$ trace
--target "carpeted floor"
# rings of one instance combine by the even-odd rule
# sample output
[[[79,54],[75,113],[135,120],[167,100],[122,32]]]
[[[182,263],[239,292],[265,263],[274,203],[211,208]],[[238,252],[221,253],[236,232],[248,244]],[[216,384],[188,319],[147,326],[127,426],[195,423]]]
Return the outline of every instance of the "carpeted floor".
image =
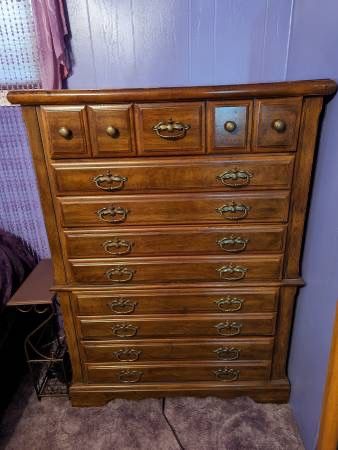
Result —
[[[288,405],[258,404],[245,397],[230,400],[212,398],[199,399],[195,398],[151,399],[139,401],[115,400],[101,408],[72,408],[68,400],[61,398],[46,398],[38,402],[30,384],[26,382],[21,386],[9,408],[3,416],[0,428],[0,448],[8,450],[129,450],[139,449],[144,450],[242,450],[304,450],[295,422]]]

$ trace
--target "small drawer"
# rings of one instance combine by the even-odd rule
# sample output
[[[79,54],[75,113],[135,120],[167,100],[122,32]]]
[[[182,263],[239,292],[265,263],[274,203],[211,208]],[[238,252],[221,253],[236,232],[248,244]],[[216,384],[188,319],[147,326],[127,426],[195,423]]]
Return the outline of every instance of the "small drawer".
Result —
[[[105,315],[121,316],[152,314],[215,314],[234,313],[238,314],[253,313],[264,313],[276,311],[278,298],[278,288],[232,288],[218,289],[201,287],[187,290],[181,289],[158,290],[154,291],[148,290],[126,292],[121,289],[114,288],[114,292],[107,290],[85,292],[80,291],[72,293],[72,300],[77,314],[90,316]]]
[[[99,383],[113,385],[135,385],[135,384],[164,382],[166,383],[189,382],[197,382],[210,381],[222,384],[234,383],[244,381],[252,381],[267,380],[270,373],[271,362],[258,361],[254,363],[200,363],[190,364],[175,362],[177,363],[154,364],[148,365],[136,364],[131,367],[130,366],[89,364],[85,364],[85,372],[88,383]]]
[[[194,316],[174,315],[170,317],[156,316],[147,317],[109,318],[94,318],[78,317],[79,335],[85,339],[98,339],[102,338],[131,340],[146,338],[213,337],[213,338],[228,337],[247,335],[257,336],[264,335],[273,335],[275,328],[275,314],[260,314],[244,315],[228,314],[217,316],[212,315]]]
[[[260,192],[193,194],[148,195],[97,197],[68,197],[58,198],[62,223],[66,227],[98,226],[139,225],[201,224],[256,222],[286,222],[288,217],[289,191],[274,191],[266,192]]]
[[[251,226],[246,225],[236,226],[223,225],[211,227],[176,226],[152,228],[128,228],[127,230],[115,229],[107,231],[103,230],[74,230],[64,231],[67,254],[69,258],[108,258],[126,256],[154,256],[177,255],[201,255],[206,254],[213,255],[242,253],[246,254],[255,253],[271,253],[282,252],[284,248],[286,229],[285,225]]]
[[[123,342],[116,344],[104,341],[84,341],[80,346],[84,361],[98,363],[102,362],[109,363],[122,363],[168,361],[225,361],[270,360],[272,356],[273,338],[254,338],[247,340],[239,339],[215,340],[205,340],[201,339],[192,341],[184,340],[172,340],[168,339],[164,340],[140,341],[129,343]]]
[[[131,105],[92,105],[88,107],[88,114],[89,124],[92,146],[93,156],[98,157],[130,156],[135,153],[132,136],[133,136],[132,123],[133,118]]]
[[[86,129],[86,117],[85,106],[40,106],[39,119],[44,144],[47,149],[49,156],[54,159],[67,158],[85,158],[91,156],[90,147],[88,144],[88,139]]]
[[[208,153],[244,152],[248,152],[250,149],[251,125],[252,107],[252,101],[236,101],[232,102],[209,102],[207,105],[207,110],[208,130],[207,134],[208,148]]]
[[[192,282],[220,282],[225,283],[261,280],[277,280],[281,279],[282,255],[265,255],[261,256],[226,257],[218,256],[191,257],[143,258],[122,258],[117,262],[113,260],[69,260],[71,272],[71,281],[80,284],[86,283],[118,285],[123,284],[142,284]]]
[[[69,195],[86,194],[99,195],[116,193],[120,194],[173,192],[178,191],[225,191],[271,189],[290,189],[293,173],[294,155],[267,157],[260,157],[256,156],[251,156],[196,158],[151,159],[141,160],[99,161],[75,163],[65,163],[57,162],[52,164],[57,193]]]
[[[273,99],[255,100],[253,144],[253,150],[258,152],[261,151],[296,151],[299,129],[302,105],[302,97],[294,97],[296,98]]]
[[[194,102],[192,103],[169,103],[141,104],[135,105],[136,134],[137,142],[138,154],[143,156],[162,155],[160,154],[172,155],[197,154],[205,152],[205,111],[204,103]]]

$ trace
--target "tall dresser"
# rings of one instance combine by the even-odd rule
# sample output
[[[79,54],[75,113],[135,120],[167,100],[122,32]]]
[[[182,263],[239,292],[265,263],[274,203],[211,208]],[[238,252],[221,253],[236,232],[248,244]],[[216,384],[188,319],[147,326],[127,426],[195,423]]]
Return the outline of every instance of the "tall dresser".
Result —
[[[302,282],[299,268],[303,233],[317,132],[324,97],[334,94],[337,86],[330,79],[284,83],[225,86],[122,90],[64,91],[12,91],[7,98],[13,103],[22,104],[34,160],[54,266],[55,288],[60,299],[73,369],[72,404],[78,406],[101,405],[116,397],[135,398],[172,395],[214,395],[228,397],[247,395],[258,401],[287,402],[290,386],[285,372],[295,296]]]

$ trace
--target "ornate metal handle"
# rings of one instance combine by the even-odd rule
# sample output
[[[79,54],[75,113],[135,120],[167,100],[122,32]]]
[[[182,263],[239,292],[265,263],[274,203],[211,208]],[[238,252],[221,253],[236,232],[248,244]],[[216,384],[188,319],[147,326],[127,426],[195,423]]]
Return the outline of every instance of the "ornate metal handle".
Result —
[[[176,140],[181,139],[185,137],[187,132],[191,127],[189,124],[179,123],[181,122],[176,122],[171,119],[169,119],[166,123],[161,121],[156,125],[152,128],[158,136],[164,139],[169,140]]]
[[[226,368],[220,368],[213,372],[218,380],[227,381],[235,381],[239,379],[240,372],[238,369]]]
[[[112,328],[112,334],[116,336],[124,338],[136,336],[138,329],[138,327],[132,324],[124,323],[117,323],[119,324],[115,324]]]
[[[228,132],[231,133],[235,131],[237,127],[237,126],[236,122],[232,121],[226,121],[224,125],[224,129]]]
[[[243,170],[235,168],[227,170],[220,175],[219,174],[216,178],[217,180],[222,182],[222,184],[227,186],[234,187],[239,187],[247,185],[250,183],[250,179],[252,178],[253,174],[246,170]]]
[[[231,281],[235,281],[243,279],[246,275],[248,268],[240,266],[235,266],[231,263],[228,265],[220,268],[216,270],[219,272],[220,278],[222,280]],[[230,274],[228,275],[223,275],[225,274]]]
[[[272,128],[276,131],[280,133],[281,133],[285,132],[286,128],[286,122],[280,119],[277,119],[272,122]]]
[[[217,243],[221,249],[227,252],[234,253],[236,253],[244,251],[249,241],[249,239],[238,236],[231,235],[230,237],[225,237],[217,241]],[[236,247],[231,247],[231,246],[235,246]]]
[[[233,347],[221,347],[216,349],[212,352],[216,353],[218,359],[223,360],[229,360],[227,361],[235,360],[239,359],[240,353],[240,349]]]
[[[241,323],[236,322],[226,321],[226,322],[215,325],[215,329],[216,328],[218,333],[223,336],[230,336],[239,335],[241,331],[242,325]]]
[[[250,209],[250,207],[244,204],[236,204],[233,200],[230,204],[226,204],[216,209],[217,212],[226,219],[231,220],[239,220],[243,219],[247,216]]]
[[[132,370],[128,369],[126,370],[121,370],[118,375],[119,381],[123,383],[136,383],[140,381],[144,372],[137,370]]]
[[[240,298],[228,296],[226,298],[222,298],[218,300],[214,301],[221,312],[234,312],[239,311],[242,307],[244,303],[244,300]]]
[[[71,130],[65,127],[61,127],[58,131],[59,135],[66,139],[71,139],[73,134]]]
[[[113,223],[120,223],[125,221],[129,212],[128,210],[122,207],[116,206],[118,207],[116,207],[112,205],[109,207],[105,207],[98,210],[96,214],[97,214],[100,219],[106,222]]]
[[[114,267],[113,267],[106,272],[106,276],[108,280],[113,282],[120,283],[124,283],[132,280],[136,270],[128,268],[127,266],[119,265]]]
[[[118,360],[122,362],[133,362],[138,360],[140,355],[143,352],[134,348],[123,348],[113,353],[114,357]]]
[[[121,255],[128,254],[131,250],[131,249],[134,244],[134,242],[129,241],[125,240],[121,240],[117,238],[114,238],[114,239],[106,241],[102,244],[103,247],[106,252],[112,255]],[[122,248],[122,250],[118,250]],[[116,249],[116,251],[113,250]]]
[[[108,126],[106,129],[106,131],[107,135],[108,135],[113,138],[118,138],[120,134],[118,129],[112,126]]]
[[[93,178],[93,180],[97,187],[98,188],[105,191],[114,191],[122,189],[124,187],[124,183],[128,180],[128,178],[123,176],[117,175],[113,175],[109,172],[108,171],[106,175],[100,174]]]
[[[110,307],[111,311],[116,314],[129,314],[134,312],[137,305],[137,302],[135,302],[125,298],[120,297],[113,300],[109,303],[107,303],[107,306]]]

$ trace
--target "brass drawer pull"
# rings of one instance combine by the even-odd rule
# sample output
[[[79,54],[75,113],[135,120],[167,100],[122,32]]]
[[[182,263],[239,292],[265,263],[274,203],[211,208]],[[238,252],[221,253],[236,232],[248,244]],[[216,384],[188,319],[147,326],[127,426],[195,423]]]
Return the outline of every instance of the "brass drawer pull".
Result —
[[[248,268],[231,264],[230,264],[217,269],[218,273],[219,271],[220,278],[221,280],[230,281],[237,281],[243,279],[246,275]]]
[[[237,126],[236,122],[232,121],[226,121],[224,125],[224,129],[228,132],[231,133],[235,131],[237,127]]]
[[[221,249],[227,252],[232,253],[236,253],[241,252],[245,250],[249,241],[249,239],[238,236],[231,235],[230,237],[225,237],[217,241],[217,243]]]
[[[142,351],[138,350],[134,348],[123,348],[113,353],[114,357],[118,360],[122,362],[134,362],[138,360],[139,360],[139,356],[141,355]]]
[[[223,336],[230,336],[239,335],[241,331],[242,325],[241,323],[235,322],[228,321],[220,323],[214,326],[217,330],[218,334],[222,335]]]
[[[102,190],[111,192],[112,191],[120,190],[124,187],[124,183],[127,182],[128,178],[123,176],[117,175],[113,175],[108,171],[106,175],[101,174],[96,176],[93,179],[94,184],[95,182],[96,187]]]
[[[272,122],[272,128],[279,133],[281,133],[285,132],[286,128],[286,122],[280,119],[277,119]]]
[[[124,323],[119,323],[112,326],[112,334],[116,336],[124,338],[131,337],[135,336],[136,335],[138,331],[138,327],[132,324]]]
[[[230,204],[226,204],[216,209],[217,212],[226,219],[231,220],[239,220],[243,219],[247,216],[250,209],[250,207],[244,204],[236,204],[233,200]]]
[[[216,177],[217,180],[222,182],[222,184],[227,186],[234,187],[239,187],[247,185],[250,183],[250,179],[252,178],[253,174],[248,171],[235,168],[234,169],[230,169],[221,174]]]
[[[58,131],[59,135],[63,137],[65,139],[71,139],[73,135],[72,131],[69,129],[65,127],[61,127]]]
[[[126,369],[128,370],[123,370],[119,371],[118,377],[120,382],[125,383],[136,383],[140,381],[144,372],[137,370],[132,370]]]
[[[240,355],[240,349],[233,347],[221,347],[214,350],[212,351],[216,354],[218,359],[223,360],[231,361],[234,360],[238,360]]]
[[[221,312],[234,312],[239,311],[242,307],[244,303],[244,300],[240,298],[228,296],[226,298],[222,298],[218,300],[215,301],[216,304],[218,308]]]
[[[191,128],[189,124],[179,123],[181,122],[176,122],[170,119],[166,123],[161,121],[156,125],[152,128],[158,136],[164,139],[169,140],[176,140],[184,138],[186,135],[187,131]]]
[[[119,283],[123,283],[131,281],[136,271],[127,267],[128,266],[119,265],[114,267],[113,267],[106,272],[106,276],[108,280],[114,282]]]
[[[120,297],[113,300],[109,303],[107,303],[107,306],[110,307],[111,311],[116,314],[129,314],[134,312],[137,305],[137,302],[135,302],[125,298]]]
[[[112,126],[108,126],[106,129],[106,134],[111,137],[115,139],[119,137],[120,133],[118,129]]]
[[[112,255],[118,256],[119,255],[129,254],[134,244],[134,242],[129,241],[125,240],[121,240],[117,238],[113,238],[112,240],[105,241],[102,245],[105,251],[106,252]],[[121,249],[123,250],[118,250]]]
[[[104,207],[97,211],[98,218],[106,222],[113,223],[121,223],[125,221],[129,212],[128,210],[122,207],[116,206],[118,207],[116,207],[112,205],[109,207]]]
[[[239,379],[240,372],[238,369],[226,368],[220,368],[213,372],[218,380],[227,381],[235,381]]]

